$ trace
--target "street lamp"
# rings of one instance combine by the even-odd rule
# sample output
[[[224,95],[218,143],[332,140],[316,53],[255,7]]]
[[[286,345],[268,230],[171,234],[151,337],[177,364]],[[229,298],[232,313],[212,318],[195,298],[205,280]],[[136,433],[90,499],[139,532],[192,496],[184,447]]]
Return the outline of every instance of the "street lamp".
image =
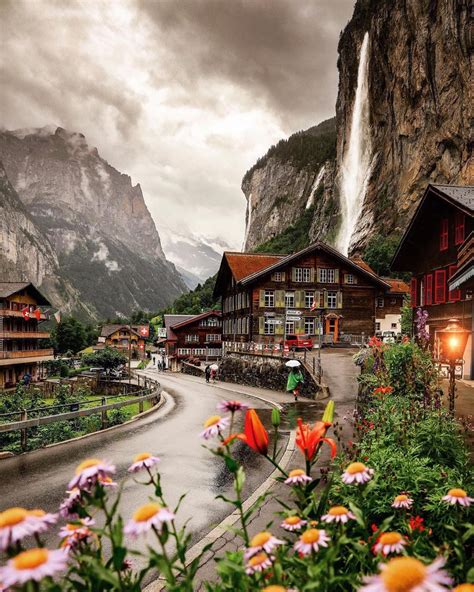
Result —
[[[449,413],[454,416],[454,406],[456,385],[455,370],[457,361],[462,360],[469,335],[469,331],[462,328],[458,319],[450,319],[445,329],[437,332],[441,346],[441,359],[449,364],[449,388],[448,392],[449,406]]]

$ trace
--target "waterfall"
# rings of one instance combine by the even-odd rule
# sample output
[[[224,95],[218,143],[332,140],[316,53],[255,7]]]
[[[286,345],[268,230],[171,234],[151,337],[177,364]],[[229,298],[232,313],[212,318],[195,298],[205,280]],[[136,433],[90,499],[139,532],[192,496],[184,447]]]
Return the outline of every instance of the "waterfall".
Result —
[[[357,78],[357,86],[353,109],[349,141],[342,163],[341,192],[341,207],[342,221],[337,240],[337,246],[342,253],[348,255],[351,239],[357,224],[363,204],[371,169],[371,143],[369,121],[368,78],[368,65],[369,61],[368,54],[369,35],[366,31],[361,48]]]
[[[245,231],[244,240],[242,247],[242,251],[245,251],[246,246],[250,229],[252,216],[252,193],[249,194],[247,208],[246,223],[246,227]]]
[[[318,188],[322,180],[325,170],[325,165],[323,165],[320,169],[313,185],[310,192],[305,208],[306,209],[310,208],[313,205],[314,201],[314,194],[315,192]]]

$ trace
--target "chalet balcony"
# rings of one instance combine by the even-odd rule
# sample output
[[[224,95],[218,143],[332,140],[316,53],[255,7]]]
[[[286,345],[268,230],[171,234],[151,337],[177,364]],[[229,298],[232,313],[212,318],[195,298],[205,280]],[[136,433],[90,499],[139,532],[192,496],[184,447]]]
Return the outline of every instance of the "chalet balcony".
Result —
[[[474,232],[472,232],[460,248],[458,254],[458,268],[462,267],[465,264],[473,260],[474,258]]]
[[[32,332],[24,331],[0,331],[0,339],[46,339],[50,337],[50,333],[45,331],[30,331]]]
[[[0,351],[0,366],[24,363],[44,361],[54,359],[54,350],[51,348],[46,348],[44,349],[9,351]]]
[[[10,317],[23,318],[23,314],[22,311],[18,310],[14,310],[2,308],[0,308],[0,317]],[[40,320],[45,320],[47,319],[46,315],[42,313],[40,316]],[[36,316],[33,316],[32,320],[36,320]]]

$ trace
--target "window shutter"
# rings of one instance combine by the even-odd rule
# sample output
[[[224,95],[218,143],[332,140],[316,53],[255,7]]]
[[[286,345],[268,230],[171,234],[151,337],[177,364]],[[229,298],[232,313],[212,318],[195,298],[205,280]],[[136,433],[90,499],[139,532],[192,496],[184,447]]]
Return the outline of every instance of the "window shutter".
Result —
[[[278,335],[284,335],[284,318],[282,317],[276,317],[276,319],[282,321],[282,323],[280,324],[275,325],[275,334]]]
[[[262,316],[261,315],[258,319],[259,323],[259,334],[262,335],[264,334],[264,326],[265,318]]]
[[[449,220],[446,218],[441,220],[440,227],[440,251],[446,250],[448,249],[449,241]]]
[[[411,281],[410,289],[411,297],[411,307],[413,308],[417,307],[417,278],[412,278]]]
[[[433,301],[433,275],[428,273],[425,277],[425,304],[428,305],[432,305]]]
[[[284,308],[285,306],[285,291],[283,290],[276,290],[275,295],[275,304],[276,308]]]
[[[321,268],[317,268],[317,282],[320,283],[321,283]]]
[[[455,217],[455,246],[460,244],[464,241],[465,235],[465,214],[460,212],[456,212]]]
[[[264,290],[260,290],[259,293],[259,305],[262,309],[265,305],[265,303]]]
[[[323,308],[328,308],[328,294],[326,290],[324,290],[323,293]]]
[[[339,283],[339,269],[335,269],[334,271],[335,277],[335,283]]]
[[[304,334],[304,320],[303,318],[299,319],[301,320],[295,321],[295,332],[297,335],[301,335]]]
[[[435,273],[435,304],[444,303],[446,300],[446,270],[437,270]]]
[[[315,279],[315,270],[314,268],[310,268],[310,282],[313,283],[314,283]]]
[[[293,267],[291,270],[292,276],[292,281],[295,282],[296,280],[296,268]]]
[[[281,275],[282,281],[285,281],[286,277],[286,272],[281,272]]]
[[[453,302],[461,299],[461,292],[459,288],[457,288],[457,289],[449,291],[449,301]],[[453,265],[449,266],[449,278],[453,276],[456,272],[457,271],[457,267],[456,265]]]
[[[338,291],[337,294],[337,307],[338,309],[342,309],[343,305],[343,298],[342,291]]]
[[[315,291],[314,294],[314,298],[313,303],[315,303],[318,309],[319,307],[320,309],[321,302],[320,304],[320,299],[321,295],[320,291]]]
[[[295,291],[295,308],[300,308],[304,307],[304,292],[300,290],[296,290],[298,291]]]

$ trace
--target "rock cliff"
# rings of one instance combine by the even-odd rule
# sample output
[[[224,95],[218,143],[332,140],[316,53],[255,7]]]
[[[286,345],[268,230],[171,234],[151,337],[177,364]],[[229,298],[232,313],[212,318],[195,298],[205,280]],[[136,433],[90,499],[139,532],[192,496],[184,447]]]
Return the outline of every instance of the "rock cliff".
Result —
[[[81,301],[95,318],[125,315],[136,309],[154,310],[167,304],[186,289],[181,277],[173,266],[165,258],[158,233],[144,201],[140,185],[132,185],[130,177],[119,172],[101,158],[95,148],[90,148],[82,134],[68,132],[61,128],[46,128],[31,130],[4,131],[0,133],[0,158],[3,162],[7,176],[18,195],[30,219],[50,246],[57,262],[56,270],[60,277],[78,291]]]

